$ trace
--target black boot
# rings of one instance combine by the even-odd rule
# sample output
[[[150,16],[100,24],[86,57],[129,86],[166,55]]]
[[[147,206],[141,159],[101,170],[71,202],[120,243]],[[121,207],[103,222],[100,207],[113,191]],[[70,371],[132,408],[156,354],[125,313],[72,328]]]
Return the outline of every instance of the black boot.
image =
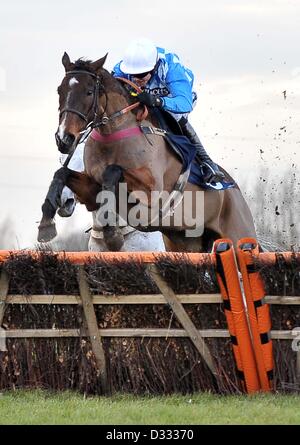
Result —
[[[49,188],[46,198],[46,200],[52,208],[54,212],[53,218],[56,212],[62,217],[68,217],[72,215],[74,211],[76,205],[75,198],[71,198],[67,199],[63,204],[61,201],[62,193],[64,188],[66,184],[68,172],[67,168],[62,167],[55,172],[54,176]]]
[[[206,169],[206,173],[204,177],[204,182],[219,182],[224,180],[225,178],[224,174],[221,172],[217,164],[213,162],[207,153],[194,129],[187,119],[182,118],[179,122],[184,135],[188,137],[191,143],[195,145],[197,149],[195,158],[199,163],[201,165],[205,164],[207,168]]]

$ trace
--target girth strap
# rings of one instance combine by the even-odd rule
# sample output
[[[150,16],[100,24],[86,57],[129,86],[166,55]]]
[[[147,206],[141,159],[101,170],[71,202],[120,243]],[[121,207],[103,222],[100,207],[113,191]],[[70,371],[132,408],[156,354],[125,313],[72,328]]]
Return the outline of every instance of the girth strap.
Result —
[[[90,135],[92,139],[99,142],[106,143],[114,142],[140,135],[142,134],[141,130],[139,126],[135,127],[120,130],[110,134],[106,135],[101,134],[97,131],[96,130],[92,130],[91,135]]]
[[[140,125],[140,126],[133,127],[125,129],[123,129],[107,135],[100,134],[97,130],[93,129],[90,135],[92,139],[99,142],[106,143],[115,142],[124,139],[129,138],[143,134],[153,134],[161,136],[165,136],[166,131],[155,127],[148,127]]]

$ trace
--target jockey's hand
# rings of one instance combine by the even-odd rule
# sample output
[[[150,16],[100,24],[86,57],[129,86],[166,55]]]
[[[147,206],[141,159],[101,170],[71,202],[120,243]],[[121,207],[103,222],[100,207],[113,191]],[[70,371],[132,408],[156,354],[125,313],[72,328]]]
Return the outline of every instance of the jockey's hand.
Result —
[[[161,98],[159,96],[150,94],[151,93],[143,92],[137,95],[137,99],[141,104],[145,104],[147,106],[151,108],[154,107],[162,107],[163,103]]]

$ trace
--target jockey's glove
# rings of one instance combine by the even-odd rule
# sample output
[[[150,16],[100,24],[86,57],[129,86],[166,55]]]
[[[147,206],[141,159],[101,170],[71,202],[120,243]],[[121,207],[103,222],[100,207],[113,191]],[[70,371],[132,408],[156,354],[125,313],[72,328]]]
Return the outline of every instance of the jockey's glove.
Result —
[[[150,94],[151,93],[143,92],[137,95],[137,99],[141,104],[145,104],[147,106],[151,108],[154,107],[162,107],[163,103],[162,99],[159,96]]]

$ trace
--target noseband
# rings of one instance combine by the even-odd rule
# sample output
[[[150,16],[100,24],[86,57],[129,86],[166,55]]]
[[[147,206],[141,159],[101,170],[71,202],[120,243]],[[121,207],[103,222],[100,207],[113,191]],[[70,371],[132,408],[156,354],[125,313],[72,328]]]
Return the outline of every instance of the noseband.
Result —
[[[93,129],[105,125],[110,121],[115,118],[124,114],[140,105],[140,103],[138,102],[128,106],[121,110],[114,113],[110,116],[106,116],[106,111],[107,107],[108,99],[106,91],[101,81],[101,77],[89,71],[83,70],[73,70],[66,72],[66,76],[76,74],[86,74],[90,76],[95,79],[95,85],[94,92],[93,103],[91,107],[86,115],[80,111],[73,108],[64,107],[61,111],[59,117],[61,120],[62,115],[67,112],[75,114],[85,121],[87,125],[84,130],[79,133],[83,135],[82,136],[79,142],[80,143],[84,142],[87,138]],[[106,100],[104,110],[101,116],[98,113],[99,106],[98,103],[100,92],[104,93]],[[131,86],[139,93],[142,91],[137,85],[130,81],[126,79],[118,77],[114,77],[117,79]],[[88,117],[91,111],[93,111],[94,116],[92,121],[88,122],[89,121]]]

